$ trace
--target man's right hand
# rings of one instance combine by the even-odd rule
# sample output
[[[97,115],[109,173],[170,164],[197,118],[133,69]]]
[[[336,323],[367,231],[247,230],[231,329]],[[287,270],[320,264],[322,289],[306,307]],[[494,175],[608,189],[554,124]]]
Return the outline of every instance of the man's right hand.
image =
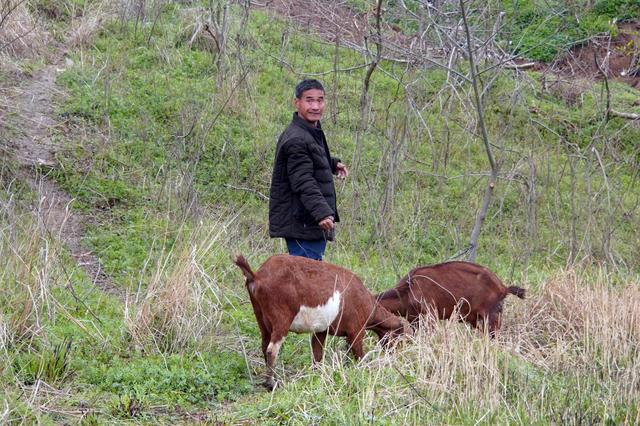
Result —
[[[333,216],[329,216],[319,221],[319,225],[323,230],[328,231],[335,228],[334,218]]]

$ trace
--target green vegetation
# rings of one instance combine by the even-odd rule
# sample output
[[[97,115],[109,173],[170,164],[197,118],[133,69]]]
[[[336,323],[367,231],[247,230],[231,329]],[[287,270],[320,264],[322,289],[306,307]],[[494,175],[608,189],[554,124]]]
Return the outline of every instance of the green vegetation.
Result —
[[[595,1],[579,0],[568,1],[528,0],[494,0],[482,2],[471,2],[467,5],[471,22],[490,27],[502,11],[505,16],[499,20],[500,25],[498,37],[502,43],[504,50],[528,59],[548,62],[597,35],[617,34],[617,23],[640,19],[640,2],[636,0],[599,0]],[[383,3],[386,21],[409,36],[425,29],[425,25],[419,23],[419,16],[431,15],[432,24],[452,25],[450,22],[437,22],[437,12],[457,14],[458,2],[444,2],[426,7],[424,1],[412,0],[397,1],[390,0]],[[373,14],[376,2],[372,0],[351,0],[346,3],[354,11],[361,14],[368,13]]]
[[[511,42],[512,50],[524,57],[544,61],[550,61],[558,55],[567,52],[570,48],[582,43],[599,34],[611,34],[615,36],[618,30],[615,22],[640,18],[640,2],[636,0],[599,0],[595,2],[578,0],[570,2],[558,1],[514,0],[502,0],[502,4],[506,13],[507,32],[505,42]]]
[[[36,12],[42,13],[55,20],[67,21],[82,15],[84,10],[92,3],[95,3],[95,0],[37,0],[29,4]]]
[[[566,81],[548,74],[519,74],[497,69],[482,76],[486,126],[500,172],[480,238],[478,263],[488,266],[507,282],[528,288],[528,300],[506,299],[503,333],[495,342],[455,322],[427,324],[393,351],[383,352],[369,335],[367,357],[357,364],[347,355],[343,338],[329,338],[323,365],[311,368],[308,336],[289,335],[282,349],[276,375],[282,380],[273,395],[259,387],[263,372],[258,331],[242,278],[228,257],[243,252],[254,269],[271,254],[284,252],[283,242],[268,239],[267,200],[275,139],[290,119],[293,85],[304,76],[320,75],[327,89],[328,107],[323,123],[332,152],[352,168],[348,181],[337,184],[341,219],[337,241],[329,246],[327,260],[355,271],[374,292],[387,288],[414,265],[441,262],[464,252],[486,187],[489,164],[480,138],[467,82],[444,69],[412,67],[398,61],[383,61],[372,77],[365,129],[361,128],[359,106],[366,59],[351,49],[335,47],[264,11],[230,7],[226,50],[222,56],[198,26],[221,2],[194,4],[142,2],[144,15],[123,4],[107,6],[96,1],[49,0],[30,3],[32,11],[61,10],[53,29],[58,31],[98,6],[109,12],[90,39],[67,52],[70,60],[56,82],[67,93],[56,111],[63,125],[51,129],[53,139],[61,145],[55,169],[41,169],[73,198],[72,210],[92,216],[82,242],[97,255],[118,292],[103,292],[70,255],[55,233],[48,230],[35,193],[14,179],[19,168],[8,156],[0,166],[0,259],[7,259],[0,273],[0,423],[85,424],[124,423],[144,424],[214,422],[276,424],[530,424],[638,424],[640,257],[638,170],[640,130],[636,123],[605,114],[606,91],[598,81]],[[490,2],[487,10],[504,10],[508,29],[502,37],[525,56],[546,60],[592,34],[614,30],[610,18],[637,19],[637,1],[591,3],[515,1]],[[611,109],[638,113],[638,90],[609,80]],[[462,57],[451,63],[456,73],[467,75],[468,63]],[[393,19],[413,31],[416,25],[395,14]],[[352,7],[367,11],[371,2],[353,1]],[[8,73],[1,72],[0,83],[9,85]]]

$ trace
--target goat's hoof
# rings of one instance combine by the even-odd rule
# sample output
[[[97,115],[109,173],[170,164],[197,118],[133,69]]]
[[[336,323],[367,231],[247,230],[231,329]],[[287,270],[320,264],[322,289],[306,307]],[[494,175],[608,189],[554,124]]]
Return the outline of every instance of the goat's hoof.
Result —
[[[267,378],[263,384],[263,385],[268,391],[272,391],[274,390],[276,386],[276,382],[274,379],[270,378],[268,380]]]

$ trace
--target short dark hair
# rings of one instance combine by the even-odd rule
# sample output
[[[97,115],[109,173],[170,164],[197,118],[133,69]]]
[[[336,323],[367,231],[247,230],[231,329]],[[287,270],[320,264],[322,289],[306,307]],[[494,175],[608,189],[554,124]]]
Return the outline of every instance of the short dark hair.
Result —
[[[295,97],[300,100],[302,95],[307,90],[315,89],[322,90],[324,93],[324,88],[322,84],[318,80],[312,79],[306,79],[299,82],[295,88]]]

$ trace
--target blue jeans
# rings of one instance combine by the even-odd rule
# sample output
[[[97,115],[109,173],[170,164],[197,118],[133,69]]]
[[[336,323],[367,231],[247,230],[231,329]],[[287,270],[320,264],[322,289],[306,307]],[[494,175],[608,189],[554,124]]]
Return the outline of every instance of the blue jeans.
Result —
[[[319,240],[304,240],[300,239],[286,238],[287,247],[290,255],[299,256],[322,261],[327,242],[325,239]]]

